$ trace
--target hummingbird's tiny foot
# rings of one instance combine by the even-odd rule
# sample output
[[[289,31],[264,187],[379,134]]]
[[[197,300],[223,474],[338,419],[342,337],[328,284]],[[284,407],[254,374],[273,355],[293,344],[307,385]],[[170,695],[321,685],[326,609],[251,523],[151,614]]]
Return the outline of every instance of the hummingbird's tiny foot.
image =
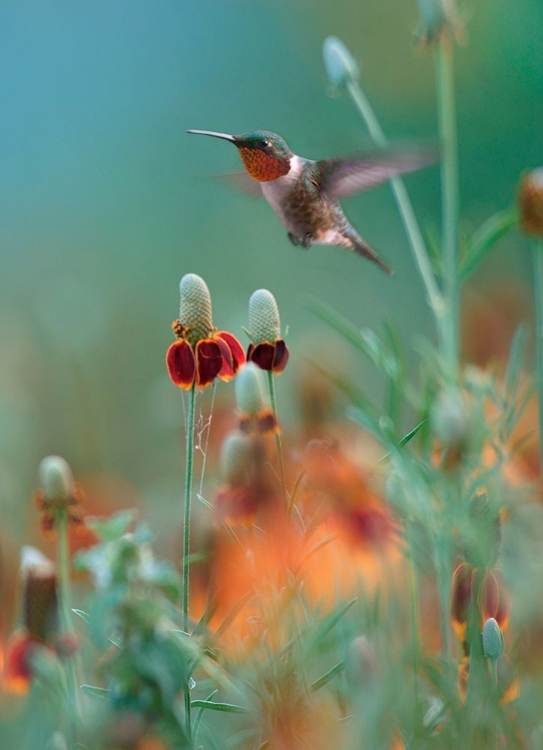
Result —
[[[289,231],[288,236],[288,237],[291,242],[294,246],[298,246],[300,243],[298,239],[291,233]]]
[[[302,245],[305,249],[309,248],[312,243],[313,239],[313,235],[310,233],[306,233],[303,238],[301,242]]]

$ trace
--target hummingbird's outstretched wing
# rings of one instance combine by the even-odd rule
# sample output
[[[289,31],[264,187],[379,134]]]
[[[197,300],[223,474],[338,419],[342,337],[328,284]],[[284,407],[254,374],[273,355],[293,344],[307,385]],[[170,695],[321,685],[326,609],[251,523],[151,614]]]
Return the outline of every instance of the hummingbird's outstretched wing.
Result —
[[[254,198],[262,198],[263,196],[262,190],[259,182],[255,180],[244,170],[235,170],[228,172],[214,175],[215,178],[235,189],[246,194]]]
[[[334,200],[346,197],[375,187],[400,174],[417,170],[437,160],[437,150],[419,148],[402,151],[385,152],[344,158],[334,158],[317,161],[318,172],[320,176],[320,187],[330,198]]]

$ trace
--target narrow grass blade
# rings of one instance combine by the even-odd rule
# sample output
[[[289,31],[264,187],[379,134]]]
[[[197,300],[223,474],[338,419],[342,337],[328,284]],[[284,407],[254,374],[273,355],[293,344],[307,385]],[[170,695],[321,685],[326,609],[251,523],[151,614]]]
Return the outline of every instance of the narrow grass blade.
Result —
[[[341,661],[325,673],[318,679],[314,682],[312,684],[310,688],[313,693],[317,691],[331,681],[335,676],[339,674],[345,669],[346,663],[345,661]]]
[[[248,709],[242,706],[234,704],[214,702],[210,700],[198,699],[191,701],[192,708],[199,708],[216,711],[230,713],[245,714],[249,713]]]
[[[465,280],[477,267],[483,259],[492,249],[498,241],[518,223],[518,213],[516,208],[510,207],[502,211],[496,213],[487,220],[483,224],[472,236],[470,246],[460,267],[460,277],[461,281]]]

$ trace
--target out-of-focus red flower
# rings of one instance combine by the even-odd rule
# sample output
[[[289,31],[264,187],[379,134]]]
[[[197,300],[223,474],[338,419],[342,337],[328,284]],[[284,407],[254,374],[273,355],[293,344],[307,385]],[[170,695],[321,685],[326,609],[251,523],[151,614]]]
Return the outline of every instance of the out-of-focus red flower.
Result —
[[[395,537],[395,526],[391,515],[383,500],[379,497],[368,481],[367,473],[344,455],[337,444],[326,440],[314,440],[308,444],[305,460],[307,498],[314,505],[320,505],[324,499],[328,507],[328,521],[341,536],[350,544],[361,547],[369,547],[393,541]]]
[[[55,567],[51,561],[35,548],[25,547],[22,552],[21,570],[22,574],[22,626],[16,630],[8,642],[5,659],[4,678],[4,686],[6,690],[16,693],[24,693],[28,688],[33,674],[32,659],[39,649],[45,650],[51,654],[55,651],[62,654],[72,653],[77,647],[76,643],[59,638],[59,630],[57,600],[57,581]]]
[[[59,515],[65,514],[69,526],[79,528],[83,527],[83,518],[84,514],[81,504],[84,498],[81,488],[76,484],[70,467],[64,459],[58,456],[47,456],[41,461],[38,473],[40,485],[35,494],[35,503],[37,508],[41,513],[41,530],[46,538],[50,536],[55,529]]]
[[[6,691],[16,694],[23,694],[27,692],[32,678],[32,657],[38,648],[47,648],[41,640],[30,634],[26,629],[22,628],[13,633],[7,644],[3,680],[3,686]]]
[[[482,577],[478,594],[478,600],[481,628],[488,618],[495,618],[502,631],[506,630],[509,621],[510,611],[510,600],[500,574],[497,570],[488,569],[483,571],[477,568],[473,568],[469,563],[465,562],[459,565],[454,572],[452,581],[450,610],[452,625],[460,641],[465,644],[466,632],[474,603],[473,599],[476,592],[477,580],[481,572]]]

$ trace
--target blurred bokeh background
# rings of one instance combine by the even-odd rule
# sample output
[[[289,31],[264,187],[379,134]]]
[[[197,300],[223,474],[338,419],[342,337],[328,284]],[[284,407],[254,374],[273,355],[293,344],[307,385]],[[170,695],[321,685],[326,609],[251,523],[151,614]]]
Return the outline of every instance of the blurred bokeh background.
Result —
[[[420,334],[433,337],[432,324],[405,236],[388,186],[345,202],[350,219],[397,272],[391,280],[374,266],[340,250],[316,247],[305,253],[293,247],[267,205],[231,191],[210,176],[239,167],[236,150],[224,142],[184,135],[188,127],[239,133],[260,127],[280,133],[297,153],[315,158],[354,152],[367,142],[364,128],[348,97],[331,95],[322,62],[322,42],[328,34],[340,36],[362,64],[362,84],[391,139],[436,142],[433,60],[413,44],[418,15],[415,1],[365,0],[249,2],[245,0],[124,0],[92,2],[5,0],[0,6],[0,62],[2,73],[0,192],[0,506],[5,559],[24,541],[37,539],[38,519],[30,503],[39,459],[54,452],[64,456],[87,489],[94,512],[137,504],[160,533],[175,532],[182,481],[182,399],[165,374],[164,353],[172,338],[170,324],[178,310],[178,279],[189,271],[204,276],[213,296],[215,324],[243,337],[248,297],[261,286],[275,292],[288,333],[293,364],[278,383],[278,399],[287,423],[296,424],[297,382],[308,358],[326,363],[342,349],[302,303],[308,293],[330,304],[361,326],[379,327],[385,319],[394,318],[408,347]],[[540,0],[473,0],[466,5],[468,35],[457,56],[462,212],[467,229],[514,202],[518,174],[543,162],[543,10]],[[465,296],[492,321],[495,300],[509,299],[512,319],[531,316],[530,265],[524,238],[513,231],[471,279]],[[430,232],[439,232],[439,171],[434,166],[406,178],[418,217]],[[370,366],[345,354],[345,368],[370,392],[380,386]],[[221,383],[218,396],[234,398]]]

